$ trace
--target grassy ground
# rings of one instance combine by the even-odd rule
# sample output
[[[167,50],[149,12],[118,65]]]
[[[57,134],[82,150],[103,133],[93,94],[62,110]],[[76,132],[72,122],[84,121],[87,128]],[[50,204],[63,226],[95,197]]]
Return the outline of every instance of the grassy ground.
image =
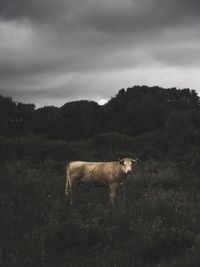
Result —
[[[63,162],[49,159],[42,162],[34,163],[22,160],[7,161],[0,163],[0,241],[0,266],[7,267],[37,266],[60,267],[69,266],[73,267],[106,266],[112,267],[125,266],[149,266],[170,267],[199,266],[200,254],[200,195],[195,187],[188,187],[189,178],[182,175],[180,169],[170,162],[161,163],[153,160],[140,163],[134,175],[128,179],[125,188],[119,190],[115,206],[111,208],[108,203],[108,193],[106,189],[94,188],[83,188],[77,191],[74,205],[70,206],[65,200],[64,196],[65,172]]]

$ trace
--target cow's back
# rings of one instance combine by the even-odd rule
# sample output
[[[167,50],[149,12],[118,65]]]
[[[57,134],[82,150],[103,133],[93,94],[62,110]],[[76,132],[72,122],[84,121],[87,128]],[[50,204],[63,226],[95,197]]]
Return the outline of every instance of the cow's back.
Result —
[[[97,184],[108,185],[110,180],[112,179],[112,177],[116,175],[116,170],[114,167],[114,161],[113,163],[109,162],[90,162],[78,161],[74,161],[69,163],[69,175],[71,180],[73,184],[77,184],[82,182],[85,183],[93,183]]]

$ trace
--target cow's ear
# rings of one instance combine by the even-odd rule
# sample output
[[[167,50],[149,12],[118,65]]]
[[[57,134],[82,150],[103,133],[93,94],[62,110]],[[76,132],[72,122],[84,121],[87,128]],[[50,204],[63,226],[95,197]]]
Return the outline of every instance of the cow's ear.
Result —
[[[138,159],[132,159],[133,160],[131,160],[133,164],[134,162],[134,164],[138,162]]]
[[[120,164],[124,165],[124,159],[121,159],[119,160]]]

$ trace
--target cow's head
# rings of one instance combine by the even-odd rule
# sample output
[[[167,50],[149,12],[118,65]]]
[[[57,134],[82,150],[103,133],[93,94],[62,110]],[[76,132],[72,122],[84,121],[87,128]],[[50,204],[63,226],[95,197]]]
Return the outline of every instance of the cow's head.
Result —
[[[122,167],[122,171],[123,170],[125,174],[130,174],[133,170],[137,163],[137,159],[125,158],[121,159],[119,160],[121,161],[119,161]]]

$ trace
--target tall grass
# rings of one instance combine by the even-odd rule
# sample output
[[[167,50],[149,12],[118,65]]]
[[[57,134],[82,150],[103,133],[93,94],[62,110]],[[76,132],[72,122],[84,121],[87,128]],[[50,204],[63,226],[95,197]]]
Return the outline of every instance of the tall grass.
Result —
[[[16,161],[5,161],[0,164],[0,199],[1,203],[0,216],[0,238],[1,242],[0,251],[0,266],[8,267],[28,266],[47,266],[51,267],[58,266],[147,266],[196,266],[200,258],[200,224],[200,198],[198,192],[194,198],[191,192],[184,187],[184,179],[175,165],[171,163],[166,164],[154,161],[143,162],[137,168],[134,175],[128,179],[124,189],[119,190],[115,206],[111,208],[108,203],[107,189],[91,188],[82,188],[76,192],[76,201],[72,207],[66,202],[64,196],[64,166],[62,162],[50,159],[42,161],[36,163],[20,160]]]

